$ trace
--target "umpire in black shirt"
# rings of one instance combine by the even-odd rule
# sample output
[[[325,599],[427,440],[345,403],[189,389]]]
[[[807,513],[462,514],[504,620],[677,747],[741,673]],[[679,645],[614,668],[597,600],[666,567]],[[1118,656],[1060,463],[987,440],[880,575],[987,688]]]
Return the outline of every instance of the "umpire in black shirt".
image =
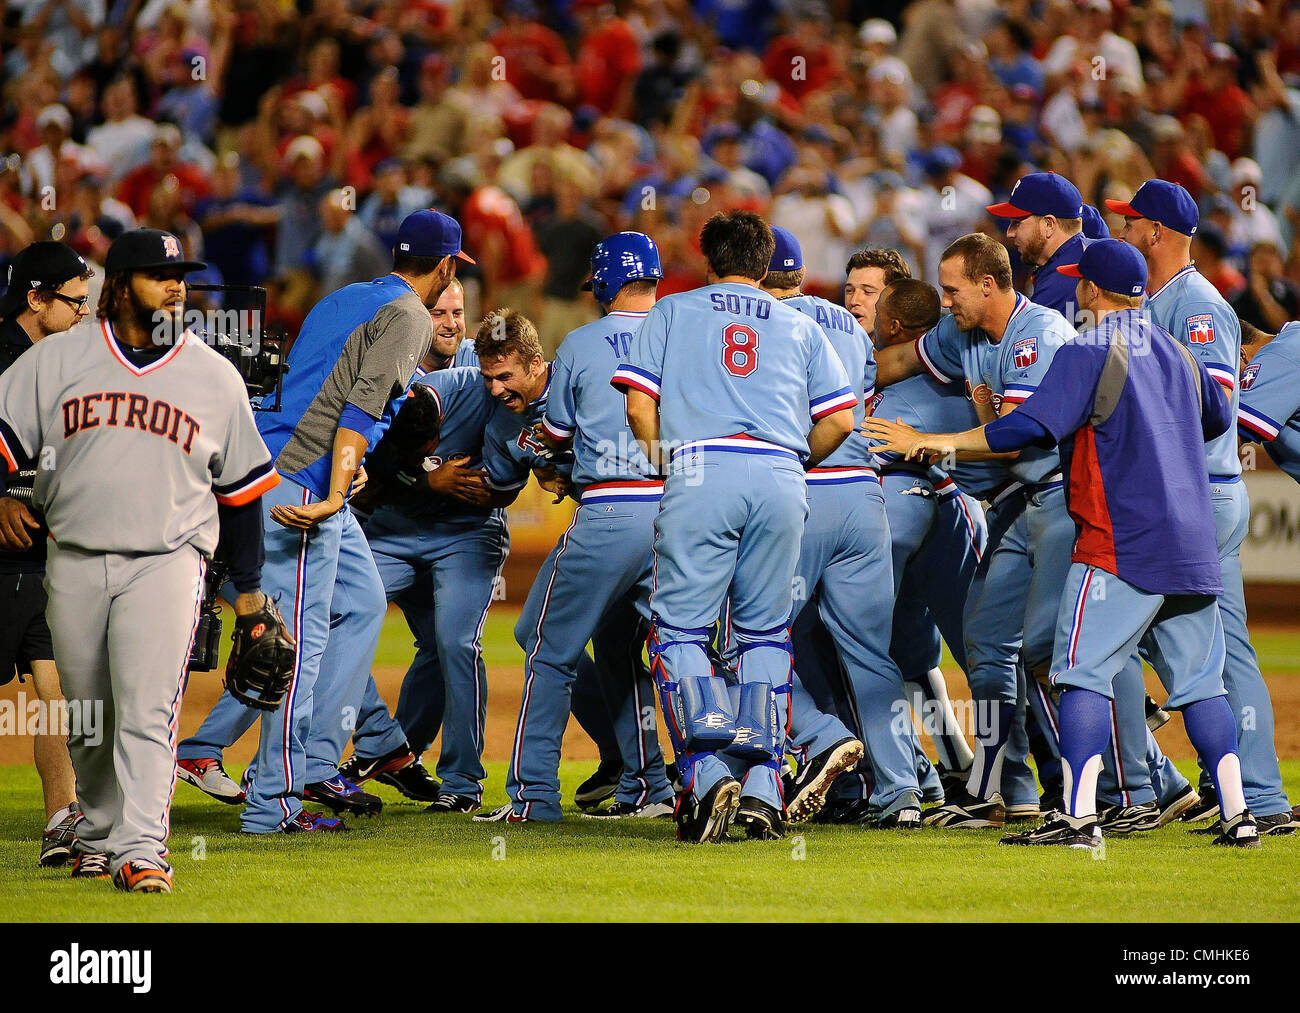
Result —
[[[29,547],[19,552],[0,552],[0,686],[30,674],[46,720],[45,733],[34,735],[34,760],[42,783],[46,821],[39,861],[42,866],[57,866],[68,860],[75,835],[76,807],[74,777],[63,728],[52,720],[61,710],[62,696],[45,614],[47,599],[44,584],[47,530],[30,509],[32,478],[25,474],[40,463],[19,460],[19,475],[0,476],[0,526]],[[0,299],[0,374],[36,343],[68,330],[86,315],[88,308],[88,282],[92,272],[85,260],[64,243],[48,241],[31,244],[14,257],[9,272],[7,293]]]

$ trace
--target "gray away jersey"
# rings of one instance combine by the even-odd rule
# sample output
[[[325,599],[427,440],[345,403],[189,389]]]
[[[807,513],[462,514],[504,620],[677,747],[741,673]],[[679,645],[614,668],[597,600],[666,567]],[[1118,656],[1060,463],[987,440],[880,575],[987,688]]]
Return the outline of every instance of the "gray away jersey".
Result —
[[[807,435],[814,422],[839,410],[853,408],[859,400],[827,335],[812,319],[753,286],[728,282],[662,298],[650,311],[632,343],[628,356],[611,379],[615,386],[639,390],[660,402],[661,441],[671,448],[691,442],[744,435],[806,457],[808,453]]]
[[[268,450],[257,431],[242,380],[233,366],[188,331],[169,353],[141,368],[131,363],[119,348],[106,321],[99,328],[43,339],[0,378],[0,452],[12,464],[17,448],[38,462],[33,504],[43,511],[56,544],[89,552],[164,553],[188,543],[210,558],[218,542],[217,503],[244,505],[279,483]]]

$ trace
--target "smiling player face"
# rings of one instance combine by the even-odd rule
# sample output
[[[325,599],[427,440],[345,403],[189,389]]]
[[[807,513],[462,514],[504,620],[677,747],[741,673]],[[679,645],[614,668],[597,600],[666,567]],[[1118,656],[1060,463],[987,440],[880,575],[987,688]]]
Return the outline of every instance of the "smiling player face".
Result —
[[[989,278],[975,283],[964,276],[964,260],[960,257],[953,257],[941,262],[939,266],[939,279],[941,291],[941,306],[950,309],[959,329],[968,330],[980,326],[984,316],[988,294],[985,288]]]
[[[876,305],[880,294],[886,286],[883,268],[875,267],[864,267],[850,271],[845,282],[844,293],[845,306],[860,324],[869,334],[873,333],[876,325]]]
[[[531,403],[540,397],[545,388],[546,362],[541,356],[535,356],[530,363],[524,364],[516,353],[512,353],[504,357],[480,357],[480,367],[484,383],[489,395],[513,413],[523,413]]]
[[[431,351],[433,355],[445,359],[449,359],[454,356],[466,333],[464,315],[464,298],[463,289],[458,285],[450,285],[442,294],[430,313],[434,329]]]

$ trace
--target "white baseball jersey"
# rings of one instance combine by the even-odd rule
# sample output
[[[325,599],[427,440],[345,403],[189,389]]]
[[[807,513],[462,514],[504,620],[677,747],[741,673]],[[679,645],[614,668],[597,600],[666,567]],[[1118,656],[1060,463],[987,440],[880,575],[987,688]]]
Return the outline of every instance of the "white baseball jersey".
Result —
[[[95,329],[42,339],[0,377],[0,452],[13,468],[18,448],[38,463],[33,502],[43,512],[56,544],[89,552],[164,553],[188,543],[210,558],[218,542],[217,502],[242,506],[279,482],[268,451],[256,429],[243,382],[235,368],[188,330],[172,349],[158,359],[139,366],[120,347],[107,321]]]

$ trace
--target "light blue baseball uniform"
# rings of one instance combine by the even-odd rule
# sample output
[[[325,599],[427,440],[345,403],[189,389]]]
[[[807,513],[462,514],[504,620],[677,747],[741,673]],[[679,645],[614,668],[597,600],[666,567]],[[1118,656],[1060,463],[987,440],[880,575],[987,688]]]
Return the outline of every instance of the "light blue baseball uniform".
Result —
[[[876,368],[869,335],[847,310],[815,296],[799,295],[781,302],[813,318],[825,333],[850,378],[858,402],[854,408],[855,431],[806,477],[809,513],[802,540],[794,587],[797,591],[791,624],[821,624],[829,631],[843,668],[871,774],[871,809],[884,815],[919,803],[921,798],[911,734],[900,734],[896,717],[907,708],[902,676],[889,654],[894,579],[889,552],[889,523],[869,444],[857,429],[874,394]],[[796,678],[806,671],[814,682],[831,682],[828,674],[812,671],[819,666],[819,652],[800,649],[816,631],[802,631],[793,651]],[[791,740],[815,755],[834,744],[811,736],[808,743],[801,741],[808,716],[791,713]],[[805,608],[814,599],[817,609]]]
[[[665,697],[686,677],[708,678],[713,673],[705,649],[729,589],[732,594],[734,633],[741,650],[738,682],[770,685],[779,719],[767,759],[754,763],[745,776],[743,792],[783,811],[779,774],[788,724],[789,636],[793,581],[807,512],[803,460],[808,454],[807,434],[816,420],[857,404],[854,388],[824,332],[812,320],[751,285],[726,282],[667,297],[652,308],[611,382],[646,393],[659,403],[660,440],[672,451],[662,505],[656,520],[653,655]],[[699,800],[729,771],[711,749],[687,754],[682,730],[669,720],[685,783]]]
[[[389,598],[401,607],[415,638],[416,654],[404,680],[395,716],[391,716],[372,679],[367,684],[353,738],[357,754],[377,758],[408,741],[417,754],[428,748],[442,727],[442,742],[437,771],[445,792],[479,799],[484,775],[481,759],[487,688],[481,641],[488,608],[499,588],[498,578],[510,544],[503,511],[430,494],[379,508],[365,525],[365,532]],[[438,456],[443,460],[467,454],[469,468],[483,467],[486,430],[497,409],[476,367],[444,369],[421,377],[437,398],[442,416]]]
[[[995,493],[988,516],[990,545],[969,592],[964,620],[969,682],[976,705],[977,743],[969,784],[973,796],[989,798],[1000,790],[1007,805],[1037,804],[1037,790],[1024,759],[1027,753],[1023,714],[1026,704],[1041,709],[1037,694],[1028,694],[1025,672],[1050,665],[1060,591],[1068,568],[1075,529],[1066,511],[1056,451],[1036,448],[1024,451],[1007,469],[1009,478],[1020,485]],[[1060,345],[1073,337],[1074,329],[1060,313],[1018,296],[1001,340],[995,343],[981,330],[962,332],[950,315],[917,341],[917,353],[927,372],[942,385],[964,378],[968,392],[981,384],[990,388],[994,412],[1000,414],[1004,404],[1020,405],[1033,393]],[[1048,715],[1038,713],[1041,728],[1052,727]]]
[[[1274,720],[1272,703],[1249,638],[1239,549],[1249,526],[1250,508],[1248,492],[1242,480],[1234,428],[1205,444],[1219,549],[1224,591],[1219,600],[1227,654],[1223,678],[1231,708],[1237,716],[1237,732],[1243,785],[1248,809],[1257,816],[1273,815],[1291,808],[1284,791],[1274,743]],[[1142,312],[1191,350],[1228,393],[1235,422],[1240,400],[1237,375],[1241,343],[1240,324],[1233,310],[1208,280],[1189,264],[1146,299]],[[1203,770],[1202,784],[1210,783]]]
[[[1254,355],[1241,375],[1238,426],[1242,438],[1250,442],[1261,442],[1274,462],[1295,480],[1300,483],[1300,322],[1285,324],[1274,338]]]
[[[561,818],[559,768],[562,737],[570,711],[571,690],[587,642],[595,637],[603,694],[609,703],[624,765],[616,798],[633,806],[672,798],[653,721],[644,721],[645,706],[653,713],[653,684],[638,659],[641,640],[634,635],[604,646],[613,613],[634,601],[648,620],[654,520],[664,488],[627,426],[624,397],[610,385],[610,378],[625,356],[646,313],[617,311],[569,333],[557,352],[542,426],[556,441],[572,440],[572,481],[581,491],[581,502],[570,525],[539,570],[514,632],[525,655],[525,682],[506,786],[516,810],[530,820],[557,821]]]
[[[280,710],[262,713],[258,755],[249,768],[249,785],[240,827],[250,833],[275,833],[297,817],[305,784],[335,779],[351,708],[359,701],[384,617],[384,595],[364,536],[351,510],[343,509],[306,532],[267,523],[263,590],[281,598],[286,620],[298,644],[293,680]],[[291,351],[278,409],[258,414],[257,425],[285,479],[269,498],[269,504],[305,506],[328,498],[334,433],[341,427],[365,434],[372,448],[391,420],[393,404],[404,394],[433,337],[429,314],[408,283],[392,274],[371,282],[347,286],[321,300],[311,311]],[[233,743],[256,716],[225,693],[196,734],[178,753],[182,759]]]
[[[885,504],[890,520],[896,598],[890,649],[904,676],[929,695],[928,673],[940,663],[940,632],[964,673],[967,667],[962,621],[969,589],[987,542],[987,528],[977,498],[989,495],[1006,480],[1006,467],[994,462],[958,462],[949,473],[902,460],[895,453],[873,456],[882,476]],[[977,415],[957,384],[941,385],[927,375],[917,375],[892,385],[876,396],[871,412],[883,418],[902,421],[922,432],[960,432],[978,425]],[[948,740],[961,731],[936,729],[932,732],[941,761],[948,770],[956,770],[956,747]]]

